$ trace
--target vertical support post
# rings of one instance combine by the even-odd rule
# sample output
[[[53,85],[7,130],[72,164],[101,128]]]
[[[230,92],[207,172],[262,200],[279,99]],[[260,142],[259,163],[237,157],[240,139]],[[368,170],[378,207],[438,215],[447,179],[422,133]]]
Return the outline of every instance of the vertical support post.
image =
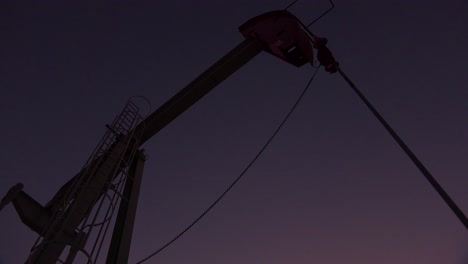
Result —
[[[133,229],[138,201],[140,188],[144,166],[145,158],[143,150],[139,150],[133,160],[126,180],[118,213],[115,223],[110,246],[107,257],[106,264],[124,264],[128,263],[128,259],[133,231]]]

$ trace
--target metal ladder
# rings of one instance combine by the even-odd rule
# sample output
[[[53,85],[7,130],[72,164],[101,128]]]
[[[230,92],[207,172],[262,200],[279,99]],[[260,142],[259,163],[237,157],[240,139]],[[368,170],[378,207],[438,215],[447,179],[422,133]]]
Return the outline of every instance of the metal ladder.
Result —
[[[59,201],[55,201],[54,211],[47,228],[39,237],[33,247],[28,261],[32,263],[72,263],[78,252],[82,253],[89,263],[96,263],[117,204],[122,196],[122,190],[125,182],[128,178],[128,169],[138,150],[141,133],[135,134],[135,128],[142,119],[137,105],[129,100],[121,112],[110,125],[106,125],[107,131],[97,146],[94,150],[78,175],[73,178],[69,187],[67,187]],[[93,245],[89,248],[85,246],[88,239],[94,239]],[[70,249],[68,253],[64,252],[65,247]]]

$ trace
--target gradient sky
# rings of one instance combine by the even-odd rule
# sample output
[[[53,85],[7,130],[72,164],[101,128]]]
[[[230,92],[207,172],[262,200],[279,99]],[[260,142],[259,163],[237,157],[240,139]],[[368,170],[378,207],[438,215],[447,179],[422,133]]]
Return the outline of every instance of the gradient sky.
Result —
[[[233,263],[408,264],[468,264],[468,236],[466,230],[421,174],[342,79],[322,70],[295,113],[270,147],[243,179],[210,214],[181,239],[147,263]],[[25,191],[44,205],[61,186],[80,169],[105,131],[105,127],[120,111],[129,97],[139,95],[148,97],[154,110],[244,39],[236,28],[253,16],[287,6],[290,1],[276,0],[264,1],[98,1],[7,1],[0,1],[0,55],[1,119],[0,197],[16,182],[24,183]],[[467,60],[468,56],[468,0],[411,1],[335,0],[336,9],[311,28],[313,32],[329,39],[329,45],[343,69],[369,98],[464,211],[468,214],[468,88]],[[312,67],[297,68],[263,52],[144,145],[150,158],[146,163],[129,263],[135,263],[165,243],[192,221],[235,179],[268,138],[292,105],[312,73]],[[0,264],[23,263],[37,236],[21,223],[10,204],[0,212]],[[329,6],[327,0],[298,1],[290,10],[307,24]]]

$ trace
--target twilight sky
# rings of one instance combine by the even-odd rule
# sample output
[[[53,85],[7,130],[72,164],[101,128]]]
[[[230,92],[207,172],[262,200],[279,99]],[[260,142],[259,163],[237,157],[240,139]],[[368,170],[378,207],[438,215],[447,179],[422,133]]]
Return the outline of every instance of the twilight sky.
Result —
[[[321,70],[303,101],[277,138],[244,178],[211,213],[181,239],[146,263],[226,263],[262,263],[441,264],[468,264],[468,232],[416,168],[342,79]],[[0,188],[1,197],[17,182],[25,183],[25,191],[44,205],[61,186],[80,169],[105,131],[104,125],[111,122],[130,96],[141,95],[150,99],[154,110],[244,39],[236,28],[250,18],[268,11],[284,8],[291,1],[188,1],[73,1],[7,1],[0,1],[0,85],[1,91],[0,118],[3,123],[0,136],[2,142]],[[313,33],[329,38],[329,45],[343,69],[374,104],[464,211],[468,214],[468,97],[466,63],[468,56],[468,0],[410,1],[335,0],[336,9],[311,28]],[[312,73],[312,67],[296,68],[266,53],[262,53],[155,136],[144,147],[150,158],[146,163],[129,263],[135,263],[165,243],[192,221],[235,179],[268,138],[292,105]],[[37,236],[21,223],[10,204],[0,212],[0,264],[23,263]],[[329,7],[326,0],[298,1],[290,11],[307,23]]]

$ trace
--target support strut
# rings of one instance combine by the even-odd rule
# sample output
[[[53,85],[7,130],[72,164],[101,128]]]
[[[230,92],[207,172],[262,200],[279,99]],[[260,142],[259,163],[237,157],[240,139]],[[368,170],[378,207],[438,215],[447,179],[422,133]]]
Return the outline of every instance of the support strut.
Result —
[[[336,63],[336,68],[339,73],[345,80],[360,98],[369,109],[385,128],[413,162],[438,193],[462,223],[468,230],[468,220],[461,209],[457,205],[427,169],[423,164],[405,143],[393,129],[380,114],[365,96],[361,92],[356,86],[349,78],[341,69]]]
[[[144,165],[146,158],[142,149],[135,156],[129,171],[129,174],[126,180],[124,189],[120,203],[119,209],[115,223],[114,229],[106,261],[106,264],[124,264],[128,263],[128,260],[136,213]]]

